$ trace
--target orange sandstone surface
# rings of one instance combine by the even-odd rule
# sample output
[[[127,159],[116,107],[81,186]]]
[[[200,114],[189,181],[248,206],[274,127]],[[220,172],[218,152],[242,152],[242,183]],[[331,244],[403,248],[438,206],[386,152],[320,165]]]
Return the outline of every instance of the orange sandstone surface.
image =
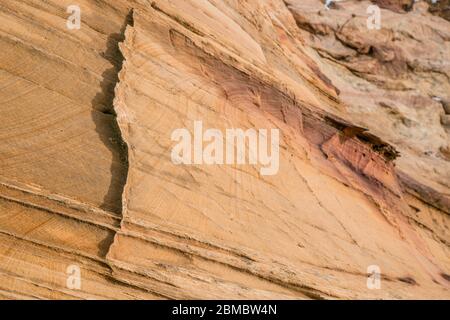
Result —
[[[406,10],[402,1],[340,1],[326,9],[322,0],[78,0],[81,11],[81,29],[67,29],[69,0],[2,0],[0,7],[0,259],[0,299],[450,299],[450,93],[450,27],[443,4],[438,9],[422,0]],[[193,133],[195,121],[224,133],[229,128],[279,130],[279,168],[274,175],[261,175],[261,163],[177,165],[170,156],[174,145],[171,133],[182,127]],[[367,7],[376,3],[381,7],[381,29],[367,31]],[[377,266],[381,272],[379,289],[368,286],[370,266]],[[79,286],[69,284],[73,267],[79,269]]]

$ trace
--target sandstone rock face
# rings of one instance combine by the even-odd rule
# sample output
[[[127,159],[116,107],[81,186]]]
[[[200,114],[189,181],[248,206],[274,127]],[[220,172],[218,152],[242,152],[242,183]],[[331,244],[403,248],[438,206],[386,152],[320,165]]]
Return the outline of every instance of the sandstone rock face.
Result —
[[[368,1],[340,1],[327,10],[322,1],[302,0],[235,1],[231,0],[81,0],[81,29],[67,30],[66,22],[71,1],[4,0],[0,8],[0,137],[0,297],[7,299],[242,299],[342,299],[367,298],[408,299],[419,298],[450,299],[449,130],[446,119],[450,88],[449,22],[430,13],[428,4],[418,3],[407,12],[392,1],[384,1],[380,30],[366,30]],[[222,134],[233,128],[263,132],[259,139],[277,128],[279,145],[270,137],[272,155],[279,153],[276,171],[262,175],[268,163],[203,163],[193,154],[193,165],[173,162],[174,132],[183,128],[193,140],[210,128]],[[371,288],[368,283],[371,266],[381,269],[381,288]]]
[[[367,9],[372,3],[368,1],[350,1],[339,3],[339,8],[327,10],[317,1],[313,0],[302,1],[286,0],[287,6],[292,11],[300,30],[300,34],[313,49],[320,68],[340,91],[340,97],[346,105],[345,113],[341,115],[358,125],[369,129],[378,136],[391,143],[401,152],[401,156],[396,162],[400,171],[423,184],[437,190],[447,197],[440,202],[448,203],[448,192],[450,176],[449,149],[449,128],[446,122],[446,107],[450,98],[450,55],[449,40],[450,24],[442,18],[435,17],[428,13],[428,3],[417,2],[409,13],[380,9],[380,30],[367,28],[368,18]],[[401,1],[373,1],[385,7],[401,3]],[[439,206],[448,212],[448,206]]]

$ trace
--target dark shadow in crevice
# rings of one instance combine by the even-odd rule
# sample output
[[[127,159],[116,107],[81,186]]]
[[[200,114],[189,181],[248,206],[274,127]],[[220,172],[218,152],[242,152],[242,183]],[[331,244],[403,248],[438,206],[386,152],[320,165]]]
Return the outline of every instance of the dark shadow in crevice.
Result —
[[[110,34],[107,39],[107,47],[102,56],[112,63],[113,67],[104,71],[102,75],[101,90],[94,98],[91,102],[93,107],[91,114],[93,120],[96,126],[96,130],[101,140],[108,148],[112,155],[112,160],[110,168],[111,178],[109,188],[103,199],[103,203],[99,207],[118,214],[122,213],[122,196],[128,173],[128,151],[127,146],[122,138],[120,129],[116,120],[116,114],[113,105],[115,95],[114,91],[119,79],[118,75],[122,67],[124,58],[119,48],[119,43],[125,41],[125,30],[128,25],[133,26],[133,11],[130,11],[122,25],[119,33]]]

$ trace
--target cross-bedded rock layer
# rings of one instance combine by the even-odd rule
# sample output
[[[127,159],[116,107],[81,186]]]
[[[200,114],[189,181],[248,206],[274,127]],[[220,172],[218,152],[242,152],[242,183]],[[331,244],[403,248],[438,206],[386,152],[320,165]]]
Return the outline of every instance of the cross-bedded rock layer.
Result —
[[[5,126],[2,133],[0,164],[0,295],[4,298],[117,298],[121,299],[158,298],[301,298],[448,298],[449,246],[448,186],[445,182],[447,160],[442,155],[438,160],[406,151],[419,148],[423,141],[413,141],[406,128],[379,130],[381,121],[391,124],[392,114],[373,110],[374,122],[363,122],[357,108],[358,96],[348,89],[355,77],[370,84],[376,76],[380,96],[389,85],[412,86],[416,78],[418,100],[435,103],[423,93],[431,90],[444,101],[446,84],[439,82],[445,72],[405,70],[374,55],[375,60],[350,76],[334,72],[334,64],[352,67],[325,59],[321,45],[332,49],[340,35],[356,46],[341,49],[359,69],[364,67],[362,57],[373,52],[389,53],[398,49],[371,43],[366,51],[365,37],[354,32],[339,34],[324,14],[311,14],[324,9],[322,1],[234,1],[228,0],[80,1],[83,17],[80,31],[64,30],[66,1],[5,1],[0,10],[1,28],[0,117]],[[206,128],[280,129],[280,170],[275,176],[261,176],[257,165],[175,165],[171,160],[171,133],[178,128],[191,129],[195,120],[201,120]],[[418,112],[437,141],[427,147],[437,150],[446,142],[445,129],[436,126],[436,114]],[[382,289],[372,291],[366,286],[368,265],[378,265],[382,272]],[[79,290],[68,289],[66,269],[72,264],[81,267],[82,285]],[[445,165],[434,175],[428,171],[433,161]],[[426,75],[434,79],[429,88],[420,86]],[[436,25],[446,20],[426,14]],[[395,91],[385,104],[398,102]],[[398,154],[407,161],[398,170]],[[414,171],[408,165],[414,161],[421,163]],[[359,96],[372,104],[373,95]],[[440,101],[428,108],[442,108]],[[439,55],[449,55],[444,46]]]

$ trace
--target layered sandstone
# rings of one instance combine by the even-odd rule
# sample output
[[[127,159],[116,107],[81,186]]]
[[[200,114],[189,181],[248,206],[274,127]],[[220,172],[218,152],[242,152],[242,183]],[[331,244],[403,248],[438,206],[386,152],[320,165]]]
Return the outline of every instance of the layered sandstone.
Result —
[[[449,22],[428,12],[426,5],[403,13],[383,8],[383,29],[368,36],[362,16],[370,1],[341,2],[327,11],[321,1],[272,0],[268,1],[194,0],[81,1],[82,29],[67,31],[65,21],[70,1],[5,0],[0,7],[0,119],[3,125],[0,131],[0,294],[1,298],[82,299],[230,298],[271,299],[425,298],[448,299],[450,269],[448,128],[442,121],[448,96]],[[201,121],[205,128],[280,129],[280,167],[276,175],[261,176],[259,165],[175,165],[171,158],[171,133],[178,128],[193,130],[194,121]],[[367,267],[375,264],[381,268],[383,286],[377,291],[367,287]],[[81,289],[68,288],[66,269],[73,264],[81,268]],[[432,48],[419,47],[417,37],[427,38]],[[420,32],[407,31],[418,20]],[[403,25],[394,25],[400,14],[406,19]]]
[[[340,97],[346,105],[346,110],[342,115],[357,125],[370,129],[373,133],[392,144],[401,152],[401,156],[396,162],[406,185],[413,180],[425,188],[430,187],[443,195],[439,201],[432,201],[435,205],[448,212],[449,208],[449,198],[448,193],[450,177],[449,146],[448,105],[450,98],[450,50],[449,45],[450,29],[448,21],[429,13],[429,5],[423,1],[417,2],[410,11],[394,10],[392,6],[400,6],[402,1],[347,1],[338,3],[339,7],[325,10],[319,1],[311,0],[301,1],[285,0],[299,27],[300,37],[304,39],[313,50],[312,53],[326,75],[340,91]],[[373,2],[379,4],[382,8],[380,14],[381,30],[368,30],[367,25],[367,8]],[[424,197],[430,201],[426,191],[422,190]]]

